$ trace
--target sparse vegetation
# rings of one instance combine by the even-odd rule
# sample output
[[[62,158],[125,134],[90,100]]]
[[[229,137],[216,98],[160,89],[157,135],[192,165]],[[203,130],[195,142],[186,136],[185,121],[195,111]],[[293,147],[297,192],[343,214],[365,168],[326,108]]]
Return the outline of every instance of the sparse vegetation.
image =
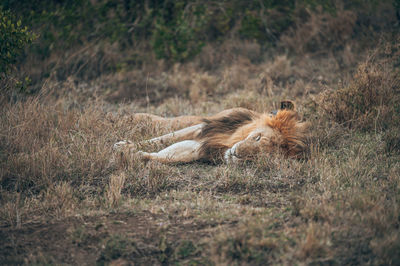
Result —
[[[11,12],[7,10],[3,10],[0,5],[0,34],[1,38],[0,45],[0,74],[3,76],[0,78],[4,78],[3,74],[4,76],[10,70],[10,66],[16,62],[16,58],[21,54],[27,44],[31,43],[34,39],[35,35],[28,31],[27,27],[22,26],[21,20],[17,20]]]
[[[25,50],[26,57],[10,62],[16,66],[8,71],[9,79],[30,76],[33,82],[23,82],[24,90],[10,90],[10,80],[1,80],[0,111],[0,264],[87,264],[142,265],[181,264],[185,265],[348,264],[399,265],[400,240],[400,130],[400,76],[398,1],[275,1],[255,1],[245,5],[240,1],[222,1],[218,4],[198,1],[39,1],[11,1],[3,1],[1,12],[14,19],[19,32],[25,24],[40,37]],[[287,159],[280,155],[268,156],[242,166],[194,164],[169,165],[142,161],[134,156],[112,153],[112,144],[119,140],[128,139],[136,142],[169,132],[146,121],[133,121],[131,113],[146,112],[167,116],[192,114],[207,115],[232,107],[245,107],[261,112],[277,109],[279,100],[295,99],[300,114],[311,124],[307,156],[300,160]],[[143,146],[148,152],[160,147]]]

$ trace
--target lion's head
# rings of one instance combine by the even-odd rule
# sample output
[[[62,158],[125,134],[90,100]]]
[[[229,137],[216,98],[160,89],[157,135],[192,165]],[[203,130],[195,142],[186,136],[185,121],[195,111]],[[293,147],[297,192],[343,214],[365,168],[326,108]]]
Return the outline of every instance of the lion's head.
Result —
[[[252,130],[241,140],[235,143],[224,152],[224,160],[227,162],[236,162],[256,159],[260,154],[268,154],[280,152],[289,157],[299,157],[305,149],[305,133],[307,128],[307,124],[299,121],[297,113],[290,110],[281,110],[275,116],[267,115],[263,115],[254,121]]]

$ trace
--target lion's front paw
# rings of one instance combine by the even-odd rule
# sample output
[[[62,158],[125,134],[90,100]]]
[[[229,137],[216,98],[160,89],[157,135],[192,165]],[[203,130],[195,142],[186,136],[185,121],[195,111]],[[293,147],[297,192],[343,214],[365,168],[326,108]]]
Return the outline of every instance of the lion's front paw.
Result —
[[[127,140],[124,140],[120,141],[114,144],[113,147],[113,151],[120,151],[126,147],[127,145],[132,144],[134,144],[131,141]]]
[[[225,163],[229,164],[233,163],[234,164],[239,162],[240,161],[238,157],[236,155],[236,147],[235,145],[230,149],[226,150],[224,157]]]

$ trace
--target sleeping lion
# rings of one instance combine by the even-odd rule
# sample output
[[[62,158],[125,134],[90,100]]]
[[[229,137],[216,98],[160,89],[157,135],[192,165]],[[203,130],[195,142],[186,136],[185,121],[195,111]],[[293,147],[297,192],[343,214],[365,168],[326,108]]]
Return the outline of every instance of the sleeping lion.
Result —
[[[255,159],[261,154],[283,153],[286,157],[300,157],[306,147],[305,142],[307,127],[307,123],[301,122],[297,113],[294,109],[294,103],[290,101],[282,101],[280,110],[270,113],[259,113],[243,108],[236,108],[225,110],[211,117],[189,116],[184,116],[172,118],[166,118],[144,113],[133,115],[137,119],[148,119],[154,123],[167,125],[181,129],[171,133],[145,141],[145,143],[156,144],[175,143],[160,151],[151,153],[140,151],[136,151],[136,155],[145,160],[152,160],[164,163],[186,163],[201,160],[201,161],[235,163]],[[114,150],[135,151],[140,145],[124,140],[114,144]]]

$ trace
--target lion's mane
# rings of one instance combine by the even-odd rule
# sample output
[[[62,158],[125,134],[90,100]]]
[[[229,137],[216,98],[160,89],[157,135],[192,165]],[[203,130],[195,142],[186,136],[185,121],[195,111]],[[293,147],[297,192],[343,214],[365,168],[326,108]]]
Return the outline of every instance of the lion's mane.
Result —
[[[287,110],[281,110],[274,116],[267,114],[260,114],[247,110],[240,110],[229,115],[229,116],[213,119],[203,119],[205,125],[196,138],[201,141],[201,152],[205,158],[211,161],[222,159],[225,151],[230,148],[236,143],[245,139],[252,131],[261,126],[268,126],[277,131],[280,135],[282,140],[280,144],[280,148],[287,156],[296,157],[303,152],[306,146],[304,142],[305,136],[305,130],[306,124],[299,121],[298,115],[295,111]]]

